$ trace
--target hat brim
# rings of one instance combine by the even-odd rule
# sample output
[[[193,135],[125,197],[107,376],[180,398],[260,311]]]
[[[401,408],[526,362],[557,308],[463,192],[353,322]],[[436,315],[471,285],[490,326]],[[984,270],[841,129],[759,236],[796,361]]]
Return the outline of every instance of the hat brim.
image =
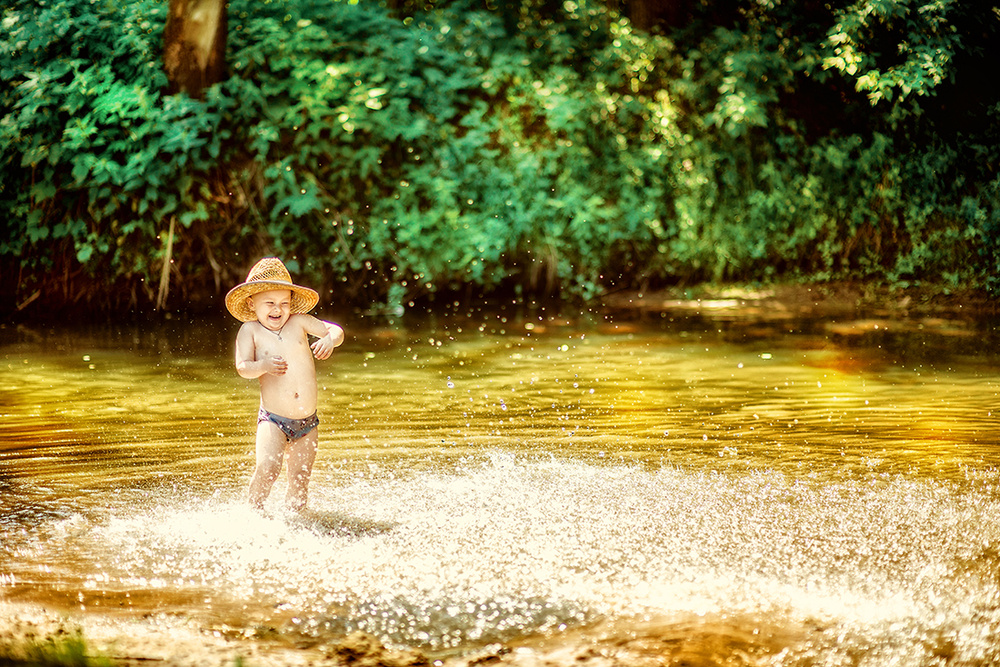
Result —
[[[271,290],[290,290],[292,294],[290,308],[290,313],[307,313],[315,307],[320,299],[317,292],[309,288],[282,281],[264,280],[262,281],[248,281],[233,288],[228,292],[225,300],[227,309],[237,319],[243,322],[249,322],[257,319],[256,315],[247,303],[247,298],[259,293]]]

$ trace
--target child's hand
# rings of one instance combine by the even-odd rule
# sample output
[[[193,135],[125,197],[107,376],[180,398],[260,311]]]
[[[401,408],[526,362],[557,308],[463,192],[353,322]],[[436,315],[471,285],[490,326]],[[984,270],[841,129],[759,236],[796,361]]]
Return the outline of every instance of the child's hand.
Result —
[[[280,356],[272,356],[267,359],[265,367],[267,373],[275,375],[284,375],[287,370],[287,362]]]
[[[324,360],[330,357],[334,349],[333,340],[331,334],[327,334],[326,336],[318,339],[311,344],[311,348],[316,359],[320,360]]]

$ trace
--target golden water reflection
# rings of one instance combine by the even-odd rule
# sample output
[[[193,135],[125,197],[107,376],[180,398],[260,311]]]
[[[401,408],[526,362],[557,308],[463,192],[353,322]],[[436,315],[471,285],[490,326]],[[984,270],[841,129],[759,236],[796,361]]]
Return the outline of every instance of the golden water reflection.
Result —
[[[1000,531],[995,410],[1000,366],[989,330],[973,340],[947,332],[876,332],[872,326],[816,322],[788,331],[728,323],[595,323],[577,327],[537,321],[481,322],[455,319],[403,329],[356,330],[331,361],[319,364],[321,447],[312,486],[311,514],[293,521],[281,515],[277,488],[267,517],[251,513],[241,501],[250,470],[257,393],[231,369],[234,327],[113,331],[92,335],[1,330],[0,381],[0,600],[37,602],[97,612],[180,614],[251,636],[265,626],[316,639],[362,628],[389,642],[447,651],[607,622],[716,614],[766,626],[787,639],[787,665],[814,654],[830,664],[852,651],[893,656],[893,646],[916,657],[909,664],[929,664],[933,636],[947,631],[955,653],[973,664],[990,664],[1000,643]]]

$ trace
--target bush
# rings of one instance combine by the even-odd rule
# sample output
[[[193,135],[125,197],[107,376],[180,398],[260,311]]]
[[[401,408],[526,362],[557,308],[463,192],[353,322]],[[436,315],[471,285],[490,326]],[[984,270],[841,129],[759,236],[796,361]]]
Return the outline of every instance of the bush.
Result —
[[[698,15],[675,39],[636,32],[616,14],[590,0],[554,6],[508,3],[499,12],[460,2],[400,16],[374,5],[310,0],[232,1],[229,7],[229,79],[208,89],[203,100],[161,93],[167,85],[159,63],[165,3],[73,0],[18,1],[3,12],[0,46],[0,212],[10,228],[0,242],[0,270],[16,275],[15,304],[88,304],[102,308],[146,307],[164,298],[162,275],[174,286],[169,304],[211,305],[261,254],[280,254],[298,279],[322,286],[324,299],[398,309],[440,290],[555,292],[584,301],[610,288],[649,288],[675,281],[860,278],[904,285],[925,280],[992,289],[998,261],[996,154],[997,105],[980,134],[959,135],[924,112],[962,53],[946,22],[966,16],[951,3],[939,3],[918,17],[878,0],[837,9],[753,3],[740,8],[736,25],[719,26]],[[901,62],[884,62],[871,54],[895,40],[921,33]],[[939,47],[941,58],[926,60],[927,50]]]

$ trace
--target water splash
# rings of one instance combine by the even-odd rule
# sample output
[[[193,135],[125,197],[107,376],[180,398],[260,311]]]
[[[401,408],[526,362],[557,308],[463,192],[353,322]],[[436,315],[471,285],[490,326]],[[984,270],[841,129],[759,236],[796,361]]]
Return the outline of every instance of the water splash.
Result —
[[[166,494],[93,524],[86,542],[104,553],[98,587],[198,591],[214,601],[240,602],[250,623],[282,623],[294,632],[320,639],[361,628],[391,643],[446,650],[563,628],[601,619],[695,615],[736,615],[812,628],[809,643],[798,650],[830,656],[848,647],[894,647],[887,655],[927,656],[927,638],[945,633],[955,655],[983,656],[1000,640],[997,579],[1000,522],[1000,502],[992,491],[943,482],[894,478],[815,484],[778,473],[728,474],[635,466],[597,466],[576,461],[499,453],[464,461],[451,472],[376,469],[366,477],[324,482],[307,516],[258,515],[234,498],[206,499]]]

